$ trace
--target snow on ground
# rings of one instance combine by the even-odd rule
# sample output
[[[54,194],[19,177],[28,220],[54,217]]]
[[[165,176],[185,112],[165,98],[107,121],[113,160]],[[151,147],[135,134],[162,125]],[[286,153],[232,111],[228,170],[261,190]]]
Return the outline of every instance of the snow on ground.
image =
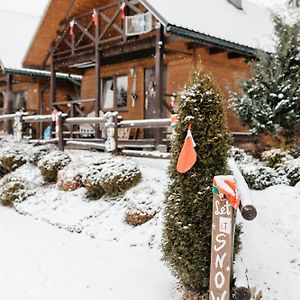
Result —
[[[300,188],[280,185],[271,187],[263,191],[252,191],[253,200],[258,212],[258,217],[252,222],[242,221],[244,234],[242,236],[243,249],[237,258],[236,269],[240,271],[247,269],[250,286],[256,286],[263,291],[263,299],[270,300],[281,300],[285,299],[294,300],[299,300],[300,264],[300,220],[298,213],[300,210]]]
[[[16,211],[0,206],[0,284],[1,298],[12,300],[65,300],[69,299],[138,300],[179,300],[181,296],[176,280],[161,260],[162,203],[167,182],[167,172],[168,160],[144,158],[129,158],[135,161],[141,170],[143,178],[140,184],[128,191],[125,195],[115,198],[102,198],[94,202],[87,199],[83,188],[70,192],[60,191],[55,184],[44,184],[38,169],[33,165],[25,164],[15,171],[14,175],[29,183],[34,194],[22,203],[16,204]],[[278,184],[263,191],[252,191],[253,199],[258,211],[258,217],[253,221],[249,222],[239,219],[243,224],[243,233],[242,238],[243,248],[236,262],[237,283],[245,283],[243,271],[247,270],[248,283],[263,291],[263,299],[276,300],[295,300],[299,298],[297,288],[300,281],[300,218],[296,215],[300,209],[300,187],[290,187]],[[149,207],[158,212],[151,221],[135,228],[124,221],[126,211],[137,208],[135,204]],[[107,156],[107,154],[97,152],[72,150],[67,152],[73,160],[85,164]],[[4,146],[2,142],[0,148]]]

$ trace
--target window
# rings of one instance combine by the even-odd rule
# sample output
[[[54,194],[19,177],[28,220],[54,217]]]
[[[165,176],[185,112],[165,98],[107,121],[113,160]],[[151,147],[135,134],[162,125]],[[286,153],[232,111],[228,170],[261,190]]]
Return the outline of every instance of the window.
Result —
[[[15,111],[26,111],[26,106],[27,92],[18,92],[16,93],[15,93],[14,110]]]
[[[126,76],[114,76],[116,77],[112,77],[104,79],[103,80],[103,110],[110,110],[114,109],[119,110],[123,109],[127,107],[127,101],[128,81],[128,77]]]
[[[0,114],[3,114],[4,108],[4,95],[1,91],[0,93]]]

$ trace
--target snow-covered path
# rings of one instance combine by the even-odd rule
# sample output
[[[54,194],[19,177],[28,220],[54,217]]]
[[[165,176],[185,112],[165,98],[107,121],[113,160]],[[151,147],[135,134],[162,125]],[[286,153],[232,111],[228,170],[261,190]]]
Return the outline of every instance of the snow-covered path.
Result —
[[[238,258],[237,269],[248,269],[248,274],[250,286],[256,286],[263,291],[263,299],[270,300],[299,300],[300,268],[300,219],[299,215],[300,207],[300,189],[296,187],[280,186],[275,186],[262,191],[252,191],[254,203],[258,211],[258,217],[252,222],[243,221],[242,249],[241,254]]]
[[[120,299],[127,300],[143,299],[156,300],[180,299],[179,294],[176,289],[176,283],[167,269],[160,260],[159,250],[142,247],[131,247],[127,244],[106,242],[58,229],[50,225],[25,216],[18,215],[14,210],[0,207],[0,283],[1,299],[18,300],[69,300],[95,299],[112,300]]]

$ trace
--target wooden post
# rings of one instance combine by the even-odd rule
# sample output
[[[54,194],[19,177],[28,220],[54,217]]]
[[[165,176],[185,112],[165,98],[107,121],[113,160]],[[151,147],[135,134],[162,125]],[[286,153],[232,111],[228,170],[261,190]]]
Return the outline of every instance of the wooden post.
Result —
[[[99,117],[99,112],[101,108],[101,91],[102,93],[101,84],[101,56],[99,44],[100,32],[100,20],[99,20],[99,24],[95,25],[95,117]],[[100,136],[99,124],[95,124],[95,138],[99,138]],[[97,9],[98,19],[99,19],[99,12]]]
[[[211,256],[210,281],[210,289],[209,300],[231,300],[231,285],[230,287],[232,270],[233,248],[233,209],[227,197],[221,200],[217,194],[213,194],[213,214],[212,233]]]
[[[156,32],[155,55],[155,84],[156,82],[155,91],[155,101],[156,107],[155,105],[156,114],[157,118],[161,118],[162,116],[163,90],[164,66],[164,57],[163,59],[164,51],[164,28],[162,24],[158,22],[156,24]],[[156,146],[160,144],[161,140],[161,131],[160,129],[156,129],[155,138],[155,142]]]
[[[51,73],[50,78],[50,95],[51,107],[53,110],[53,103],[57,102],[56,101],[56,74],[55,67],[54,56],[53,51],[51,55],[50,69]]]
[[[16,137],[17,141],[21,141],[23,137],[23,116],[22,112],[16,112],[14,120],[14,136]]]
[[[6,79],[6,91],[4,101],[4,114],[12,114],[13,112],[13,104],[12,85],[13,77],[11,74],[7,74]],[[5,121],[5,127],[6,131],[8,134],[12,134],[13,132],[12,120],[9,120]]]
[[[115,148],[116,146],[114,153],[117,154],[118,152],[118,115],[116,115],[118,114],[114,115],[113,120],[115,128],[114,136],[115,142]]]
[[[56,127],[56,138],[58,138],[58,147],[60,151],[64,151],[64,147],[63,132],[63,122],[62,113],[60,112],[58,112],[56,118],[57,116]]]

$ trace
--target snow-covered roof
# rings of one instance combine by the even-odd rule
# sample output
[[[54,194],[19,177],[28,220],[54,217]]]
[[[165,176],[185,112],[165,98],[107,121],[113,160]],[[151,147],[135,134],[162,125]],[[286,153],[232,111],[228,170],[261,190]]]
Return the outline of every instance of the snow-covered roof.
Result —
[[[51,72],[49,71],[39,70],[24,68],[7,68],[0,65],[0,70],[2,67],[3,72],[6,73],[18,75],[22,75],[36,77],[49,77],[51,76]],[[82,76],[80,75],[70,74],[58,72],[56,74],[56,78],[61,79],[76,80],[80,81],[82,80]]]
[[[260,49],[270,52],[273,50],[273,25],[270,12],[266,9],[246,0],[242,0],[242,9],[237,8],[226,0],[186,0],[182,1],[166,0],[140,0],[155,16],[166,28],[167,31],[174,33],[178,30],[178,34],[184,35],[184,33],[189,34],[196,39],[203,40],[203,42],[219,44],[229,48],[231,45],[236,46],[241,46],[240,51],[251,52],[251,49]]]

